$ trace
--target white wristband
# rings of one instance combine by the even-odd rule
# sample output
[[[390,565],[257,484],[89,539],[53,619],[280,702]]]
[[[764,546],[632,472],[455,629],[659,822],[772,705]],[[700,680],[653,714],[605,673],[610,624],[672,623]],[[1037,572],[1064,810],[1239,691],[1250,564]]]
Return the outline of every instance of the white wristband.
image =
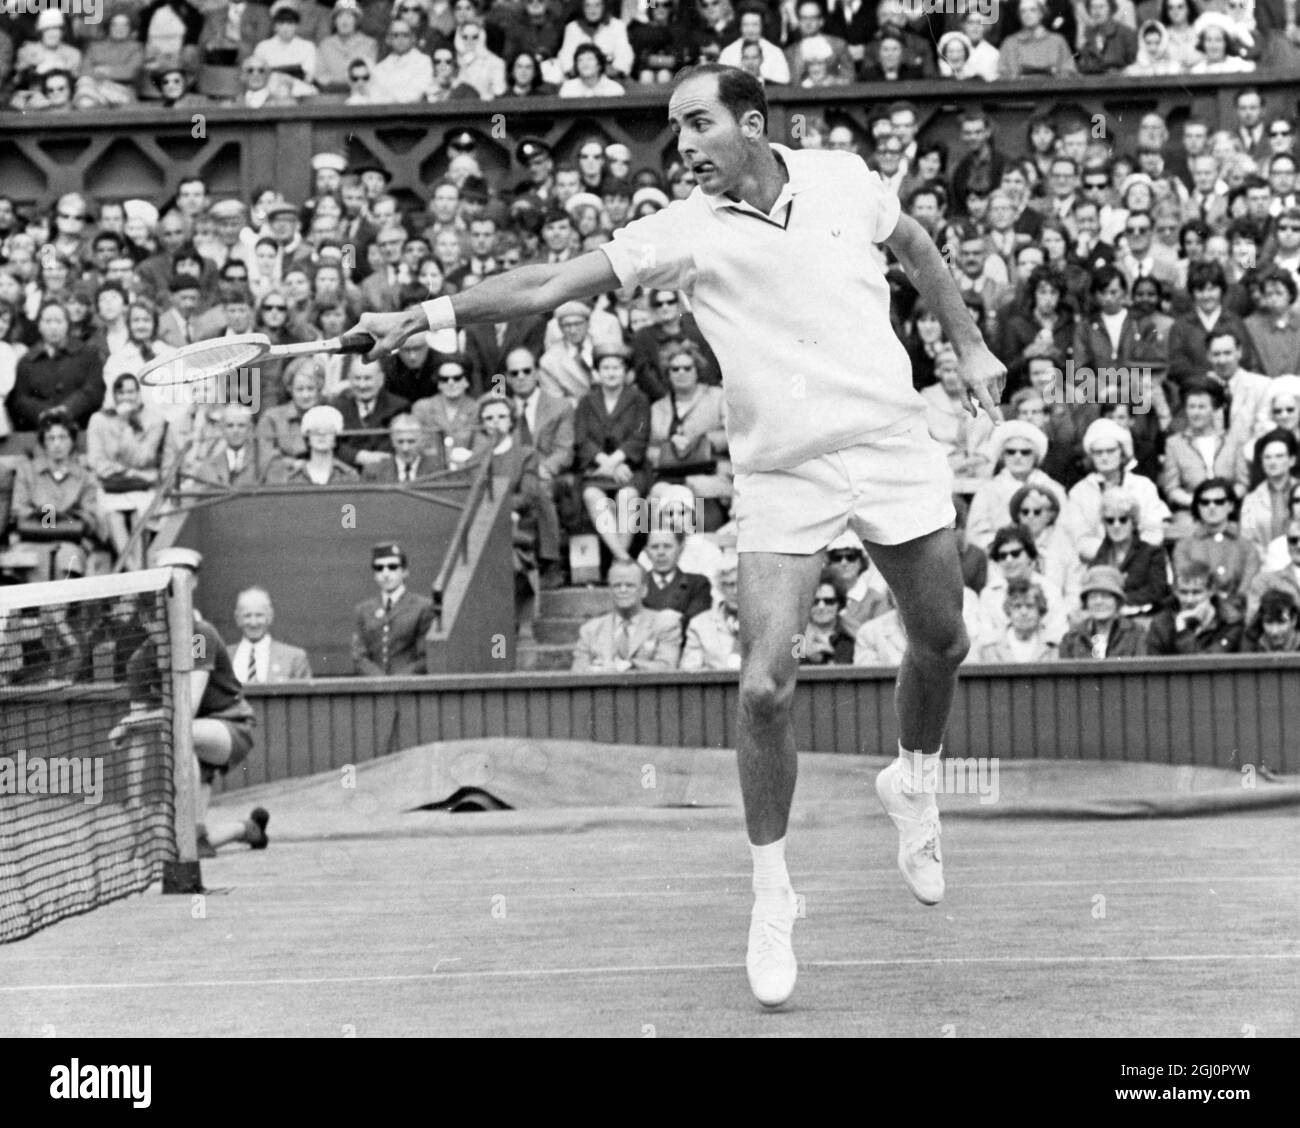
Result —
[[[429,330],[435,332],[442,330],[456,327],[456,319],[450,296],[442,296],[421,303],[421,307],[426,316]]]

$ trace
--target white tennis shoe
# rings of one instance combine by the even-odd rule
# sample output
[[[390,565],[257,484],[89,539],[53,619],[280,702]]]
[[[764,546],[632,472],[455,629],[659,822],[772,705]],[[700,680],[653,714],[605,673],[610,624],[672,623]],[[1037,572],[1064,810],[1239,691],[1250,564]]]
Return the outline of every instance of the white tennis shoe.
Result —
[[[797,964],[792,948],[792,931],[797,912],[797,898],[791,889],[785,889],[785,898],[769,895],[756,900],[751,917],[746,965],[751,989],[760,1003],[767,1007],[777,1007],[784,1003],[793,992],[797,975]]]
[[[899,763],[896,759],[878,774],[876,784],[877,797],[899,831],[898,867],[906,883],[916,898],[926,905],[935,905],[941,901],[945,891],[940,844],[941,831],[936,796],[932,793],[907,794],[903,790]]]

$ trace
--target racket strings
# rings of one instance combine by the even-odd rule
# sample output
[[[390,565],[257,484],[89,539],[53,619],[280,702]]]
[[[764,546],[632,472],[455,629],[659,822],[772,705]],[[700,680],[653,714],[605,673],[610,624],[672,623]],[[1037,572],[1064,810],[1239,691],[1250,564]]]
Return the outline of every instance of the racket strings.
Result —
[[[210,343],[204,343],[181,350],[166,359],[164,363],[150,373],[149,383],[157,385],[169,385],[195,383],[215,378],[243,367],[263,354],[264,350],[259,344],[230,344],[217,339]]]

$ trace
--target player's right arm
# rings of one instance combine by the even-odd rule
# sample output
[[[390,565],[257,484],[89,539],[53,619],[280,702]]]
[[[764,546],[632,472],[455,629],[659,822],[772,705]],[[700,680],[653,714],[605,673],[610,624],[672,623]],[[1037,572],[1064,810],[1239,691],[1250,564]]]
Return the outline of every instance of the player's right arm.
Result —
[[[514,320],[528,315],[552,310],[569,300],[582,299],[620,288],[620,283],[607,255],[597,250],[560,264],[524,265],[508,272],[490,277],[449,299],[440,299],[399,313],[364,313],[352,331],[369,332],[378,342],[370,357],[380,357],[396,351],[406,339],[418,332],[476,324]],[[445,303],[434,315],[443,323],[431,324],[428,307]]]

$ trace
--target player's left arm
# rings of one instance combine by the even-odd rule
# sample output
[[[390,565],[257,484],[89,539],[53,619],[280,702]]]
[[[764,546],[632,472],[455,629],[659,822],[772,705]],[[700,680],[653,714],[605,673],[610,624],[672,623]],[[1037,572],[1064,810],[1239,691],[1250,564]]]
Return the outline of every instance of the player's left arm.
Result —
[[[945,335],[957,352],[966,389],[966,409],[975,415],[977,401],[995,421],[1002,419],[997,404],[1001,397],[1006,376],[1006,367],[989,349],[973,320],[937,247],[930,236],[916,220],[905,214],[900,216],[894,231],[886,243],[898,259],[915,288],[927,297],[927,303],[937,314]]]

